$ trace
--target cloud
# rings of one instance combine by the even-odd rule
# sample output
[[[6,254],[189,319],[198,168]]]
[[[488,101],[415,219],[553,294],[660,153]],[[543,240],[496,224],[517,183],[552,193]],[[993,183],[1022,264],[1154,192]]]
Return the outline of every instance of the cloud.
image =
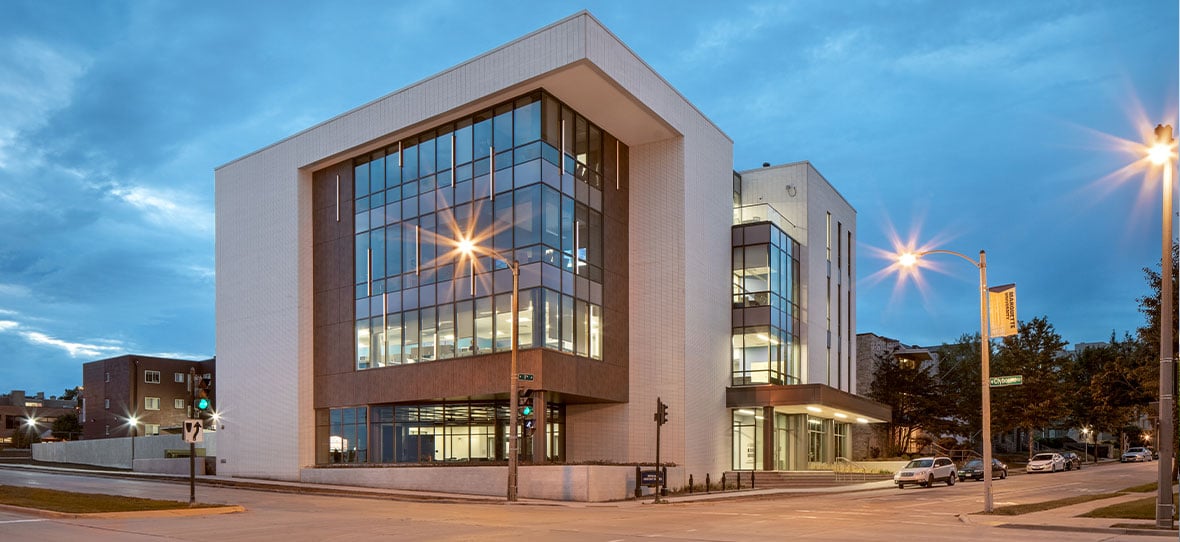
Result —
[[[710,57],[723,56],[738,45],[759,38],[764,29],[785,22],[784,16],[790,13],[787,7],[771,4],[760,4],[752,6],[734,18],[717,20],[698,33],[694,46],[685,53],[685,60],[691,62],[700,62]]]
[[[25,329],[21,323],[11,320],[0,320],[0,332],[15,333],[21,337],[27,342],[34,345],[53,347],[66,351],[72,358],[87,357],[95,357],[115,354],[125,349],[120,341],[103,339],[88,343],[72,342],[56,338],[39,331]]]
[[[116,186],[109,190],[109,194],[143,212],[145,217],[152,223],[185,231],[193,231],[204,234],[213,232],[214,215],[211,209],[193,202],[193,198],[181,192],[162,190],[146,186]]]
[[[23,149],[20,139],[22,132],[44,126],[50,113],[68,106],[71,102],[76,81],[85,73],[88,62],[85,58],[73,58],[40,41],[20,37],[0,41],[0,169],[10,168],[16,160],[36,161],[40,155],[33,149]]]

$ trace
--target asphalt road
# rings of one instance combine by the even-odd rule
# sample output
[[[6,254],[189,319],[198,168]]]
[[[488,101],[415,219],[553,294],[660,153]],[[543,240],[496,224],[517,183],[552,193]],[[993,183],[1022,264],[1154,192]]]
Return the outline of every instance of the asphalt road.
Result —
[[[757,498],[656,505],[644,503],[564,504],[543,503],[503,504],[409,502],[386,499],[304,495],[229,488],[197,487],[198,501],[243,505],[248,511],[229,515],[119,519],[51,519],[0,510],[0,540],[68,541],[139,540],[247,541],[444,540],[556,540],[618,542],[655,538],[678,541],[809,540],[1068,540],[1073,542],[1107,540],[1160,540],[1155,538],[1080,532],[1024,531],[994,527],[995,517],[971,515],[982,510],[983,483],[963,482],[951,487],[880,489],[852,493],[786,494]],[[1072,472],[1014,476],[994,482],[995,505],[1037,502],[1087,493],[1104,493],[1154,481],[1156,463],[1108,464]],[[0,484],[19,485],[188,501],[188,484],[59,474],[0,468]]]

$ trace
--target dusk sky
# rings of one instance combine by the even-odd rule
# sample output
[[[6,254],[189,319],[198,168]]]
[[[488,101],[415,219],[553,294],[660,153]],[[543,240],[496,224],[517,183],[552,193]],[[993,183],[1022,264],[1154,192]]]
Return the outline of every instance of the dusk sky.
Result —
[[[125,353],[202,359],[214,356],[214,168],[586,8],[734,140],[736,170],[809,160],[857,210],[857,329],[923,345],[941,344],[978,330],[978,271],[957,257],[934,257],[942,273],[924,271],[921,288],[884,272],[895,238],[975,256],[987,249],[990,284],[1016,283],[1019,319],[1045,316],[1069,343],[1104,341],[1141,325],[1136,298],[1149,293],[1141,268],[1158,265],[1161,244],[1160,175],[1143,168],[1136,148],[1159,122],[1177,124],[1178,14],[1175,0],[1099,1],[1005,1],[587,2],[201,2],[8,0],[0,4],[0,386],[55,395],[82,383],[81,363]]]

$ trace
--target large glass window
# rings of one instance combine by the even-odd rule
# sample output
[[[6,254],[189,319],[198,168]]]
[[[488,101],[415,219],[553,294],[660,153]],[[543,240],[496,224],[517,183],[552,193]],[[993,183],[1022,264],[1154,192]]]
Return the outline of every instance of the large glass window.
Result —
[[[732,365],[734,385],[790,384],[799,382],[801,366],[799,347],[798,272],[797,243],[771,222],[733,226],[732,272],[733,308],[747,311],[746,324],[753,322],[761,325],[734,326],[732,336],[733,354]]]
[[[324,409],[316,411],[317,429],[317,463],[412,463],[505,461],[509,419],[508,402],[460,401],[455,402],[415,405],[386,405]],[[564,405],[548,402],[546,417],[547,454],[552,461],[563,460]],[[522,447],[522,456],[530,452]]]
[[[355,267],[356,301],[356,369],[366,369],[455,358],[509,349],[511,340],[510,284],[503,262],[484,256],[473,262],[461,259],[451,247],[458,235],[474,234],[479,245],[526,265],[541,264],[529,274],[538,281],[521,287],[520,347],[545,347],[595,359],[602,359],[603,308],[601,298],[604,253],[601,176],[606,169],[614,170],[625,149],[616,154],[613,137],[544,92],[535,92],[402,140],[356,161]],[[604,140],[612,141],[610,152],[604,152]]]

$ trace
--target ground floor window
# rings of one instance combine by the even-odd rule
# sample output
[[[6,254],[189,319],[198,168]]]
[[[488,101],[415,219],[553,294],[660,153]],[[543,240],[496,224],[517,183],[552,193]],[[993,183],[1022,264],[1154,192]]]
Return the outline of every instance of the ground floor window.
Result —
[[[807,420],[808,440],[808,462],[815,463],[825,462],[826,456],[823,419],[809,416]]]
[[[744,408],[732,410],[733,439],[732,468],[736,470],[760,470],[762,465],[761,436],[763,429],[763,417],[760,413],[760,409]]]
[[[409,405],[376,405],[368,407],[317,410],[317,431],[317,463],[387,463],[480,462],[506,460],[510,419],[507,401],[468,401]],[[544,438],[547,444],[546,456],[552,461],[564,460],[564,404],[547,404],[545,434],[519,439],[521,456],[529,457],[532,438]],[[354,452],[352,448],[360,437],[361,447]]]
[[[326,409],[317,412],[317,463],[365,463],[368,459],[368,407],[357,407]]]
[[[834,423],[833,431],[834,435],[834,441],[835,455],[838,457],[850,458],[851,454],[850,441],[849,437],[850,431],[850,424],[846,423]]]

